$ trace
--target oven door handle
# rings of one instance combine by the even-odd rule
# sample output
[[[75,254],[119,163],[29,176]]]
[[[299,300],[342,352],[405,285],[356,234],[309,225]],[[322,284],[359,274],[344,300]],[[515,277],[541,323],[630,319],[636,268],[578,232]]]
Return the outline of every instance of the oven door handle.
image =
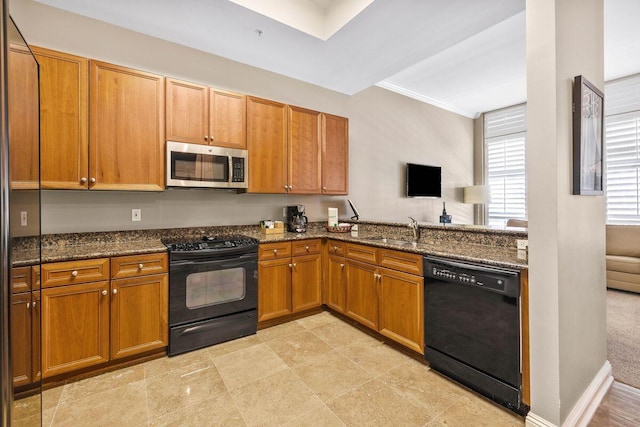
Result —
[[[255,254],[249,254],[251,255],[235,256],[221,259],[197,260],[186,260],[172,261],[170,264],[170,268],[180,268],[186,266],[213,265],[222,269],[239,267],[245,265],[249,262],[257,260]]]

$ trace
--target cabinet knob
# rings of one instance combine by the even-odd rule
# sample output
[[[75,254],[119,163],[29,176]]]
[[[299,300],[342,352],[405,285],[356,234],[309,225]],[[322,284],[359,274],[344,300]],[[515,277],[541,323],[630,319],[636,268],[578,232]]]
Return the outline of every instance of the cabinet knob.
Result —
[[[287,265],[291,268],[293,267],[293,264],[292,265],[291,263]]]
[[[340,265],[341,269],[344,269],[345,266],[346,265],[341,263]]]
[[[208,136],[206,134],[204,137],[205,142],[206,141],[208,140]]]
[[[81,183],[83,184],[87,182],[87,178],[86,177],[82,177],[80,180]]]
[[[288,190],[290,190],[294,189],[293,188],[290,184],[288,188],[290,189]]]
[[[294,269],[297,265],[296,263],[293,263],[293,264]]]
[[[324,191],[328,190],[327,189],[326,186],[323,186],[322,189]]]
[[[96,180],[93,176],[90,180],[91,183],[95,183],[96,181]]]
[[[118,290],[117,289],[113,289],[112,292],[114,295],[118,293]]]
[[[30,302],[27,302],[26,305],[27,309],[31,308],[30,307]]]
[[[277,255],[278,251],[277,249],[273,249],[273,253]]]
[[[308,245],[306,246],[305,247],[306,251],[309,252],[310,248]]]
[[[333,247],[334,252],[337,252],[338,251],[338,247],[336,246]]]
[[[141,263],[138,264],[138,269],[141,269],[139,270],[143,269],[144,265]]]
[[[108,294],[107,290],[102,290],[101,294],[104,296],[106,296]]]
[[[37,302],[35,300],[32,304],[32,308],[35,309],[36,307]]]
[[[284,187],[285,190],[288,190],[288,186],[286,184]]]
[[[79,272],[75,270],[71,272],[72,277],[77,277],[78,273]]]

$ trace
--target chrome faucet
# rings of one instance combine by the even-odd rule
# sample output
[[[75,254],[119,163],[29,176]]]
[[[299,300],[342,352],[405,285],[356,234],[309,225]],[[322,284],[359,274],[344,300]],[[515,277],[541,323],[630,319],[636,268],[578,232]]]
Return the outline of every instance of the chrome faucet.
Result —
[[[409,228],[412,229],[414,241],[416,241],[417,242],[420,238],[420,229],[418,223],[414,218],[410,217],[409,218],[411,221],[408,225]]]

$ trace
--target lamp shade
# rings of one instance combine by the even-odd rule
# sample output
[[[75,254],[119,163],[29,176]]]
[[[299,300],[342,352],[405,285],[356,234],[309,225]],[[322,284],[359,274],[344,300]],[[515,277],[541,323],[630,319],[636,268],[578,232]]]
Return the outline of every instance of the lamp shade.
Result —
[[[491,195],[490,186],[486,185],[475,185],[473,186],[464,187],[464,203],[471,204],[485,204],[491,202]]]

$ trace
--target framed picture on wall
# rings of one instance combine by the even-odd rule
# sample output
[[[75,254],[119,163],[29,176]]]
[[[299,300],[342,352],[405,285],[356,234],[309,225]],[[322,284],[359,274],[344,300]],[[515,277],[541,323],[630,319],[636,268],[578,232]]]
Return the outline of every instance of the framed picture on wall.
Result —
[[[604,94],[586,79],[582,76],[575,76],[573,87],[573,195],[600,195],[604,194],[603,185],[604,155],[603,151],[604,105]]]

